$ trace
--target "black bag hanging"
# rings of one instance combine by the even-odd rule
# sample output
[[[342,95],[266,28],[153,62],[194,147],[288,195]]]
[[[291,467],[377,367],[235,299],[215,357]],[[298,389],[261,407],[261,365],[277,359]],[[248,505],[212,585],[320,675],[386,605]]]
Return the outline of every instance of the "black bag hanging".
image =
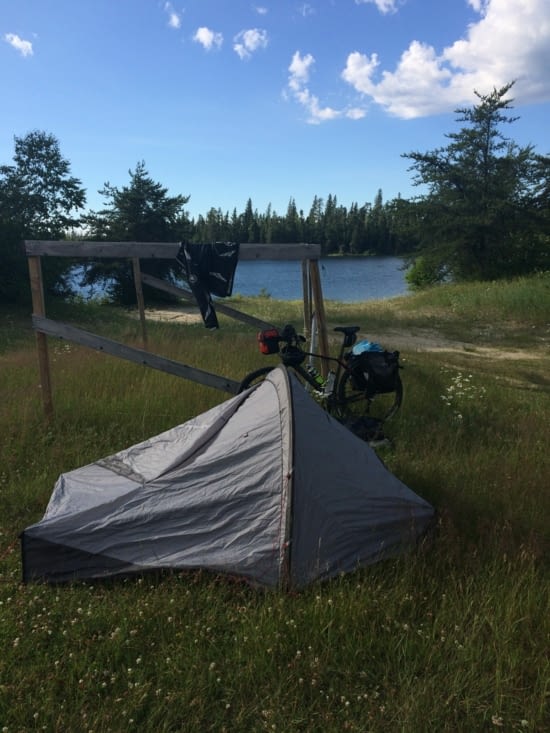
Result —
[[[217,242],[209,244],[192,244],[182,241],[176,258],[191,289],[199,307],[205,326],[211,330],[219,327],[217,317],[211,295],[213,294],[219,297],[227,297],[231,295],[233,286],[235,270],[238,262],[239,248],[238,243],[226,242]]]

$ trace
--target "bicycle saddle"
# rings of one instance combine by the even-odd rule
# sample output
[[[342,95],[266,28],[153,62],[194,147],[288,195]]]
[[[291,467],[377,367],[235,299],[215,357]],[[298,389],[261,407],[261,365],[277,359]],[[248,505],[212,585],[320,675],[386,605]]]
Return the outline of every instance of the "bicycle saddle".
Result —
[[[357,337],[356,333],[360,330],[360,326],[338,326],[333,329],[337,332],[341,332],[344,336],[344,347],[349,347],[353,345],[356,341]]]

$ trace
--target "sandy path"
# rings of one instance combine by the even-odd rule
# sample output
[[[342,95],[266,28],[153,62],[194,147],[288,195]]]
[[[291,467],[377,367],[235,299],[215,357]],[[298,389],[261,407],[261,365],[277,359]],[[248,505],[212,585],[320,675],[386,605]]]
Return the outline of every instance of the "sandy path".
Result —
[[[377,341],[390,349],[398,349],[402,351],[441,352],[454,352],[469,353],[474,356],[516,360],[536,360],[541,358],[542,354],[536,350],[505,350],[495,347],[481,346],[471,342],[454,341],[446,338],[431,329],[416,329],[412,331],[400,329],[391,329],[381,334],[374,332],[360,332],[360,338],[367,338],[372,341]],[[147,308],[145,312],[146,319],[175,323],[191,324],[203,322],[200,313],[192,306],[177,307]],[[139,316],[136,310],[135,317]]]

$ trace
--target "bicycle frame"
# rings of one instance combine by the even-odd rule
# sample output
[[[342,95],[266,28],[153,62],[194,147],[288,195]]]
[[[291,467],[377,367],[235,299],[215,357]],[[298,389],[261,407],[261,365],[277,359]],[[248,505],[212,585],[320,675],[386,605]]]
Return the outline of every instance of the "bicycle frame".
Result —
[[[399,409],[402,398],[402,383],[397,374],[396,378],[395,389],[372,391],[357,385],[356,379],[368,378],[366,374],[357,377],[357,362],[345,351],[355,344],[360,326],[340,326],[333,329],[343,335],[338,357],[327,356],[302,349],[305,338],[297,333],[293,325],[288,325],[280,332],[274,328],[259,333],[260,351],[264,354],[278,354],[285,368],[294,370],[304,385],[312,390],[328,412],[345,424],[354,432],[359,433],[367,421],[370,430],[374,429],[380,432],[380,426]],[[304,363],[308,357],[335,364],[335,370],[330,370],[328,379],[323,379],[316,371],[312,374]],[[248,374],[241,383],[240,390],[248,388],[259,379],[263,379],[274,366],[266,366]],[[395,394],[393,402],[389,404],[380,398],[389,393]],[[376,416],[371,410],[376,400]],[[397,361],[399,352],[393,352]]]
[[[294,370],[314,391],[327,400],[327,406],[329,413],[338,403],[336,396],[338,385],[344,371],[350,371],[344,360],[344,352],[356,342],[356,335],[359,330],[359,326],[345,327],[336,327],[335,331],[342,333],[343,337],[338,357],[323,356],[317,353],[303,350],[300,346],[303,337],[299,336],[293,327],[285,326],[281,339],[286,345],[279,352],[283,363]],[[327,380],[320,383],[302,365],[307,357],[317,358],[323,361],[336,363],[336,368],[333,374],[332,383],[327,390]]]

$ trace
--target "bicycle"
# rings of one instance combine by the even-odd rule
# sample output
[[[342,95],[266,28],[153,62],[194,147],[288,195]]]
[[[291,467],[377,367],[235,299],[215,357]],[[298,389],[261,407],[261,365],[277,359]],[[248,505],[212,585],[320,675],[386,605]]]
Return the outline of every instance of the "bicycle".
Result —
[[[399,372],[399,351],[387,352],[378,345],[363,341],[356,345],[359,326],[336,326],[334,331],[343,335],[338,357],[324,356],[303,349],[305,338],[297,333],[294,327],[288,323],[281,331],[275,328],[262,331],[257,335],[261,353],[265,355],[278,354],[284,366],[294,371],[301,383],[308,387],[316,398],[329,413],[360,437],[371,442],[384,439],[383,430],[384,423],[396,414],[402,403],[403,387]],[[239,392],[251,387],[263,379],[275,366],[269,365],[258,369],[248,374],[240,383]],[[326,381],[310,363],[304,366],[307,357],[328,361],[334,369],[330,368]]]

